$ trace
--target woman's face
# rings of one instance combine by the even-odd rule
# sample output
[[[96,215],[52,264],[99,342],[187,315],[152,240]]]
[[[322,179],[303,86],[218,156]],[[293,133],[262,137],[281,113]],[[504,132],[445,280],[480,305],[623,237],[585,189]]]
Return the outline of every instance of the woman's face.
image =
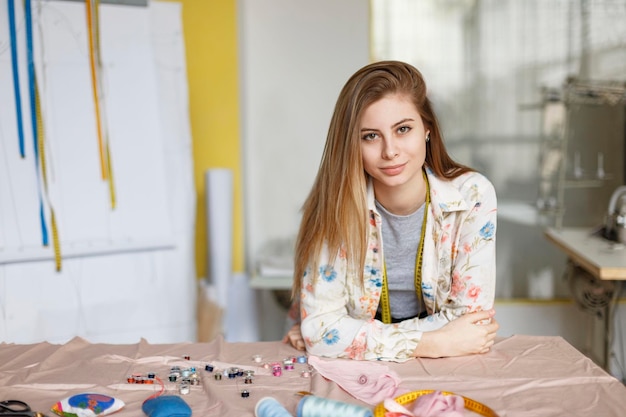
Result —
[[[412,102],[406,96],[395,94],[384,97],[368,106],[363,113],[360,127],[361,147],[364,169],[373,178],[376,195],[380,191],[385,192],[404,189],[409,189],[414,185],[419,184],[423,181],[422,168],[425,160],[426,144],[426,136],[429,132],[425,129],[420,115]]]

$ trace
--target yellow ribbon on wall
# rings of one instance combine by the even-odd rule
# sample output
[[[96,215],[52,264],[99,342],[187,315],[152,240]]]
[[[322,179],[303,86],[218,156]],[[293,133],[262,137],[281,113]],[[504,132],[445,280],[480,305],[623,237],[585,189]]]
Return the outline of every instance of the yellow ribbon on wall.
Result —
[[[100,159],[101,176],[103,180],[108,181],[111,207],[113,210],[116,206],[116,196],[113,178],[111,153],[109,145],[108,132],[106,132],[103,113],[104,109],[102,95],[102,66],[100,42],[99,13],[99,0],[86,0],[86,13],[88,33],[89,54],[91,81],[94,100],[98,146]]]
[[[58,228],[54,209],[49,199],[48,186],[47,163],[45,137],[45,132],[41,107],[41,103],[38,85],[35,77],[35,103],[37,136],[40,162],[41,171],[44,188],[44,192],[48,201],[48,205],[50,210],[50,217],[52,233],[52,240],[56,271],[60,272],[62,268],[62,261],[61,248]]]

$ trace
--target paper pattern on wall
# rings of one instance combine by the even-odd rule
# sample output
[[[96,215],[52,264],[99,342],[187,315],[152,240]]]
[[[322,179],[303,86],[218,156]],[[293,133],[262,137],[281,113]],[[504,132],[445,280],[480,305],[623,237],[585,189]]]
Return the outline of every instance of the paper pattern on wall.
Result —
[[[147,8],[110,5],[100,5],[101,41],[104,76],[103,82],[110,142],[116,180],[117,206],[113,211],[110,206],[108,184],[101,178],[94,105],[90,82],[85,5],[79,2],[49,1],[33,3],[34,54],[40,88],[43,119],[46,127],[49,189],[58,219],[64,257],[168,247],[172,243],[163,165],[164,161],[159,128],[159,113],[155,61],[152,49],[150,19]],[[41,246],[41,233],[38,220],[37,175],[33,167],[33,145],[29,129],[25,129],[26,158],[20,157],[12,85],[10,52],[8,48],[0,48],[0,193],[0,263],[6,263],[53,258],[52,248]],[[22,97],[27,97],[24,27],[24,11],[21,2],[16,2],[17,34]],[[0,1],[0,27],[7,27],[6,1]],[[0,45],[9,45],[9,32],[4,30],[0,32]],[[28,100],[23,100],[22,108],[27,110]]]

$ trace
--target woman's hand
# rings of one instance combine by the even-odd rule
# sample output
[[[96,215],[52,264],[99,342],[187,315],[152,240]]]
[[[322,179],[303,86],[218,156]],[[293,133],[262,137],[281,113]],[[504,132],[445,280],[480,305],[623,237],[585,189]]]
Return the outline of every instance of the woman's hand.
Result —
[[[421,340],[414,352],[414,356],[419,357],[446,357],[461,356],[488,352],[493,345],[499,325],[494,318],[495,312],[492,308],[492,310],[469,313],[458,318],[447,324],[440,329],[429,332],[424,332]]]
[[[301,333],[300,324],[296,324],[292,326],[292,327],[283,338],[283,343],[289,343],[290,345],[298,350],[303,351],[305,350],[305,345],[304,340]]]

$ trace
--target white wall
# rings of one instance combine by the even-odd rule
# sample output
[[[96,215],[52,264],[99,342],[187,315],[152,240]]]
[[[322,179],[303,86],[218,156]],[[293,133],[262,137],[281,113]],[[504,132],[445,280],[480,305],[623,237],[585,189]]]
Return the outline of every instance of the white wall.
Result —
[[[369,61],[369,3],[361,0],[323,1],[287,0],[239,0],[239,51],[245,186],[246,250],[248,269],[254,271],[259,257],[268,246],[277,241],[293,239],[300,221],[300,209],[312,185],[322,153],[331,116],[339,91],[350,75]]]
[[[331,116],[340,89],[351,74],[369,61],[369,2],[360,0],[323,0],[314,2],[302,0],[239,0],[239,48],[242,134],[245,184],[244,189],[246,260],[248,273],[253,277],[257,272],[259,259],[267,254],[285,255],[287,264],[291,261],[291,246],[300,222],[300,209],[312,185],[322,153]],[[258,304],[258,324],[262,340],[280,339],[283,334],[284,312],[276,303],[270,290],[257,290]]]
[[[77,106],[71,99],[91,90],[88,75],[68,79],[59,76],[71,69],[81,75],[81,69],[88,70],[84,18],[84,3],[48,1],[34,3],[33,17],[36,33],[36,57],[42,89],[43,113],[47,120],[49,149],[48,159],[52,192],[60,220],[61,251],[64,255],[61,272],[55,272],[51,249],[20,246],[20,238],[30,230],[1,229],[0,252],[36,252],[41,261],[15,261],[15,255],[0,257],[0,341],[26,343],[43,341],[62,342],[78,336],[93,342],[127,343],[144,338],[151,342],[175,342],[195,339],[195,274],[194,245],[195,193],[192,172],[191,141],[187,112],[187,84],[180,3],[151,1],[148,7],[101,5],[101,31],[107,98],[115,179],[119,191],[117,211],[92,209],[95,198],[84,190],[73,189],[77,174],[66,174],[72,161],[85,161],[94,156],[78,147],[69,152],[66,142],[96,144],[95,130],[87,135],[80,129],[93,121],[93,105]],[[26,181],[7,168],[6,161],[20,158],[12,150],[18,138],[6,132],[15,119],[2,112],[0,183],[8,190],[37,191],[36,183]],[[19,214],[29,208],[21,206],[16,194],[4,192],[0,202],[0,213],[5,225],[20,221]],[[12,85],[3,77],[2,103],[14,103]],[[142,64],[143,71],[135,81],[129,83],[123,69]],[[8,47],[0,53],[1,74],[10,74]],[[135,241],[138,226],[146,219],[152,220],[142,233],[147,239]],[[7,27],[6,0],[0,2],[0,26]],[[23,12],[16,2],[18,10],[18,36],[24,37]],[[66,55],[54,55],[60,50],[74,52],[77,58],[68,62]],[[89,186],[90,170],[86,166],[81,181]],[[135,52],[127,60],[118,58],[126,48]],[[89,236],[94,229],[105,235],[102,241]],[[8,45],[8,33],[2,30],[0,44]],[[59,42],[57,51],[52,46],[52,39],[65,39],[71,42]],[[102,184],[92,184],[89,191],[97,194]],[[155,236],[162,236],[165,243],[155,245]],[[151,206],[141,206],[146,200],[158,202]],[[59,135],[59,125],[71,127]],[[33,155],[28,153],[26,163],[33,164]],[[61,110],[71,108],[71,114],[63,114]],[[127,236],[128,242],[120,241],[120,236]],[[77,229],[73,236],[69,231],[73,226]],[[127,36],[121,43],[119,36]]]

